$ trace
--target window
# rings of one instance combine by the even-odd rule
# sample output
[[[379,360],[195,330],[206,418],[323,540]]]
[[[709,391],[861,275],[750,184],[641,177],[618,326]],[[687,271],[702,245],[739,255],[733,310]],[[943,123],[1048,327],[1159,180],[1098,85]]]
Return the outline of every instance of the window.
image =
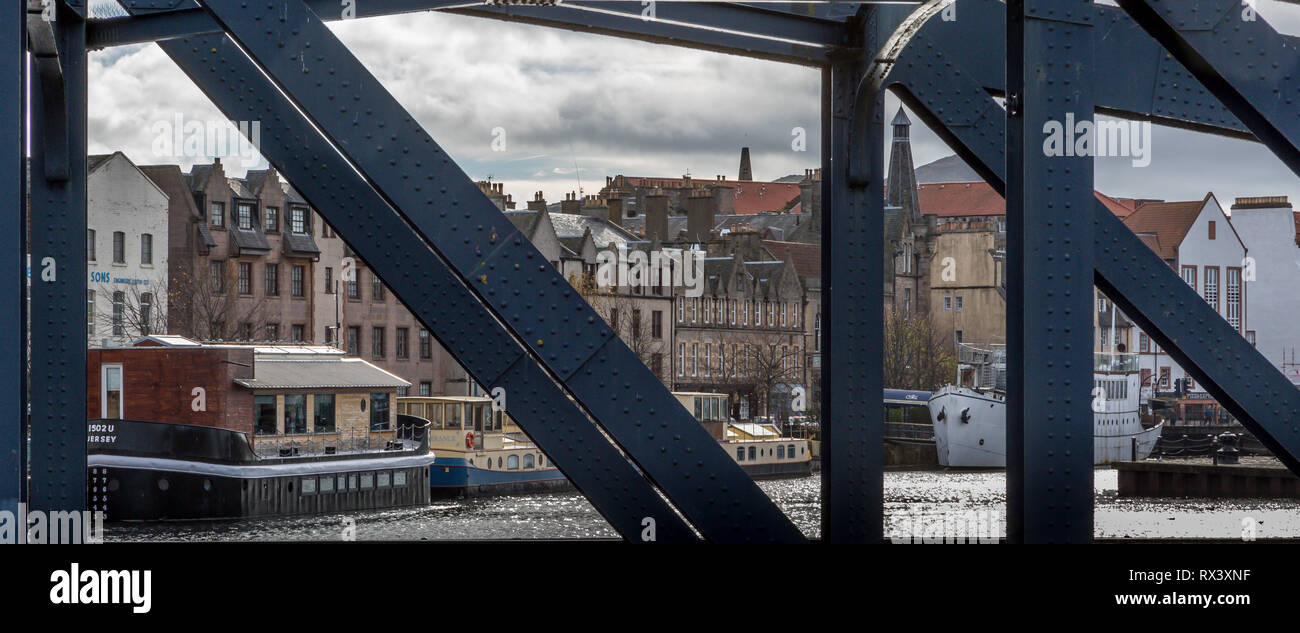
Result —
[[[1106,301],[1105,297],[1099,295],[1097,298],[1097,312],[1102,313],[1106,312]]]
[[[95,316],[96,312],[95,293],[93,290],[87,290],[87,316],[88,338],[93,338],[95,333]]]
[[[784,302],[781,302],[781,326],[783,327],[787,326],[788,303]]]
[[[264,267],[264,288],[266,296],[279,296],[278,281],[278,263],[267,263]]]
[[[712,310],[712,298],[705,298],[703,301],[703,322],[707,324],[711,322]]]
[[[280,341],[279,328],[279,323],[267,323],[265,327],[266,329],[266,340],[271,341]]]
[[[679,343],[677,359],[678,376],[684,376],[684,370],[685,366],[684,359],[685,343]]]
[[[383,283],[380,277],[372,271],[371,275],[372,279],[372,300],[381,302],[385,300],[384,289]]]
[[[641,332],[641,310],[635,308],[632,312],[631,334],[634,340],[639,339]]]
[[[247,262],[237,262],[237,290],[240,295],[247,295],[251,294],[251,263]]]
[[[1241,327],[1240,317],[1241,315],[1241,268],[1227,268],[1227,275],[1226,299],[1227,305],[1227,320],[1234,329],[1240,331]]]
[[[291,272],[291,293],[293,297],[304,297],[304,282],[305,268],[301,265],[293,265]]]
[[[253,336],[252,332],[253,332],[252,324],[249,322],[243,322],[239,324],[237,333],[236,340],[248,341],[252,340]]]
[[[370,393],[370,409],[371,431],[382,431],[389,430],[389,393]]]
[[[224,202],[212,202],[210,206],[210,224],[216,227],[220,227],[224,226]]]
[[[124,401],[122,391],[122,366],[118,364],[107,364],[102,366],[101,373],[101,419],[124,419]]]
[[[301,343],[305,341],[305,324],[293,324],[291,327],[291,342],[297,343]]]
[[[741,446],[742,447],[737,447],[737,461],[745,461],[745,447]]]
[[[508,470],[515,470],[519,469],[520,461],[518,455],[509,455],[506,462],[506,466]]]
[[[958,329],[954,331],[954,339],[956,344],[961,344],[964,339],[964,333],[962,329]]]
[[[690,315],[690,319],[691,323],[697,323],[698,298],[691,298]]]
[[[259,435],[273,435],[277,433],[277,414],[276,397],[272,395],[256,395],[254,403],[255,411],[255,433]]]
[[[115,336],[123,336],[124,330],[125,292],[117,291],[112,294],[112,334]]]
[[[767,322],[770,328],[776,326],[776,321],[774,317],[774,304],[765,302],[766,306],[767,318]]]
[[[242,230],[251,230],[252,226],[253,206],[246,203],[236,203],[236,215],[237,227]]]
[[[304,234],[308,232],[306,214],[306,210],[301,207],[295,207],[291,209],[290,222],[290,229],[293,233]]]
[[[683,297],[679,297],[677,303],[677,319],[679,323],[684,322],[685,298]]]
[[[359,356],[360,326],[349,326],[347,330],[346,343],[346,353],[351,356]]]
[[[762,306],[758,301],[754,301],[754,309],[755,315],[754,324],[757,326],[762,326],[763,321],[762,318]]]
[[[1197,271],[1195,266],[1184,266],[1181,273],[1184,281],[1195,291],[1197,287]]]
[[[334,433],[336,428],[335,419],[335,394],[314,394],[314,413],[313,430],[317,433]]]
[[[822,344],[822,332],[821,317],[820,313],[816,313],[814,321],[814,339],[815,351],[821,352]]]
[[[152,253],[153,241],[153,235],[146,233],[141,235],[141,265],[152,265],[153,263]]]
[[[332,267],[324,267],[324,294],[334,294],[335,292]]]
[[[96,253],[95,242],[96,232],[92,229],[87,229],[87,259],[92,262],[96,261]]]
[[[421,359],[431,359],[431,340],[430,333],[425,329],[421,328],[418,334],[419,346],[419,354]]]
[[[1139,351],[1145,353],[1150,351],[1150,340],[1148,336],[1144,333],[1139,333]]]
[[[140,294],[139,305],[139,317],[140,335],[147,336],[151,334],[151,330],[153,301],[153,294],[148,292]]]
[[[752,461],[756,459],[756,447],[752,446],[748,446],[748,459]]]
[[[711,344],[706,343],[704,347],[703,364],[703,375],[707,378],[710,374],[710,354]]]
[[[1168,389],[1170,386],[1170,367],[1165,366],[1160,368],[1160,375],[1159,384],[1162,389]]]
[[[307,433],[306,418],[306,394],[286,394],[284,398],[285,434],[303,434]]]
[[[224,262],[218,261],[214,261],[210,263],[210,284],[214,293],[219,294],[224,293],[225,289],[224,266]]]
[[[354,274],[354,278],[346,282],[347,292],[348,299],[359,300],[360,298],[359,289],[359,285],[355,277],[355,272]]]
[[[409,338],[409,328],[401,327],[397,327],[395,333],[395,356],[400,359],[405,359],[409,358],[408,342]]]
[[[427,381],[423,381],[419,383],[419,396],[431,396],[431,383]]]
[[[736,305],[737,303],[735,299],[729,300],[730,320],[730,325],[736,325]]]
[[[329,224],[322,221],[322,237],[329,238],[335,236],[332,228]]]
[[[263,227],[266,232],[271,233],[277,233],[279,230],[279,209],[276,207],[271,207],[269,206],[264,208],[264,222]]]
[[[530,469],[535,467],[536,459],[534,455],[530,453],[525,455],[523,459],[523,467],[526,469]]]
[[[698,343],[692,343],[692,367],[691,376],[698,376]]]
[[[1219,271],[1218,267],[1213,267],[1207,266],[1204,271],[1203,294],[1205,300],[1215,311],[1219,311],[1219,300],[1218,291]]]
[[[381,359],[385,357],[385,327],[372,327],[372,357]]]
[[[1216,221],[1208,221],[1208,240],[1216,240]]]
[[[113,263],[117,264],[121,264],[125,263],[125,236],[124,232],[118,231],[113,233]]]
[[[652,311],[652,338],[655,340],[663,340],[663,324],[662,311],[658,310]]]
[[[962,312],[964,308],[964,296],[962,295],[955,296],[954,311],[957,312]]]
[[[1246,339],[1252,346],[1256,345],[1256,331],[1246,331]]]

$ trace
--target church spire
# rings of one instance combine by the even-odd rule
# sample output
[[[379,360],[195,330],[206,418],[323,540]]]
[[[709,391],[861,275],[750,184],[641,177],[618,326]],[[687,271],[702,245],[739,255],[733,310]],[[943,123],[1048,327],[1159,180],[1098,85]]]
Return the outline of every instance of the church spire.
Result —
[[[886,206],[901,207],[905,216],[919,222],[921,216],[915,171],[910,146],[910,121],[901,106],[892,122],[893,134],[885,200]]]
[[[738,180],[743,181],[753,181],[749,149],[748,147],[742,147],[741,152]]]

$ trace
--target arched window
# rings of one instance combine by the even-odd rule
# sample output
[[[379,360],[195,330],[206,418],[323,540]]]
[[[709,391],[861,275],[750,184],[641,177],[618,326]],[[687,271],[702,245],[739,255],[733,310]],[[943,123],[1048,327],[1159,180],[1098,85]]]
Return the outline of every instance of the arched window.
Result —
[[[519,455],[510,455],[507,460],[507,470],[515,470],[519,469]],[[500,459],[498,457],[498,462]]]
[[[535,467],[535,456],[532,454],[526,454],[523,459],[523,467],[526,469],[531,469]]]

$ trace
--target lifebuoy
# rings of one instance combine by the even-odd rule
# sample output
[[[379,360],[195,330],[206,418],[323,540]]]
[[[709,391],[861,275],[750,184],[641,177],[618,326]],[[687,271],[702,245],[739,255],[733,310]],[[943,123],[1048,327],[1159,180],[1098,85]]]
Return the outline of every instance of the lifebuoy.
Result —
[[[471,431],[466,434],[465,439],[466,449],[474,449],[474,433]]]

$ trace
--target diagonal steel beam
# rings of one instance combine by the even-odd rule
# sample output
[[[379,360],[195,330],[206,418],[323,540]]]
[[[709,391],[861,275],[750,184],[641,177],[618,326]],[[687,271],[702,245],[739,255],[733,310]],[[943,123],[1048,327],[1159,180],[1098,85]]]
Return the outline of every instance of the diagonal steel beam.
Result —
[[[513,339],[495,324],[495,319],[418,236],[256,68],[223,34],[160,42],[161,47],[230,120],[259,121],[272,138],[259,149],[330,224],[347,234],[349,244],[385,281],[393,292],[476,380],[490,390],[499,386],[506,390],[508,411],[626,541],[642,543],[646,517],[655,521],[655,542],[692,542],[698,540],[690,528],[596,428]]]
[[[1294,172],[1300,175],[1300,119],[1296,115],[1300,102],[1300,40],[1280,34],[1257,13],[1252,4],[1234,0],[1120,0],[1119,5],[1203,86],[1242,122]]]
[[[500,321],[567,390],[709,541],[801,542],[806,540],[786,517],[561,276],[481,192],[409,114],[300,0],[275,0],[255,7],[229,0],[214,0],[205,6],[252,59],[395,209],[418,231]]]
[[[569,2],[552,6],[491,5],[464,0],[367,0],[349,3],[336,0],[305,0],[320,18],[329,21],[433,10],[642,40],[651,42],[806,65],[823,65],[828,51],[842,44],[844,30],[842,22],[728,3],[659,2],[649,6],[639,2]],[[124,0],[123,4],[134,16],[92,22],[88,36],[91,49],[221,32],[220,26],[192,0],[179,0],[169,7],[155,7],[159,0]]]
[[[1094,283],[1292,471],[1300,474],[1300,392],[1270,363],[1098,200],[1092,206]],[[941,47],[922,45],[912,49],[905,34],[893,46],[899,52],[874,70],[877,89],[891,88],[1000,194],[1006,192],[1005,119],[990,113],[1003,111],[978,82],[947,61]],[[948,81],[943,90],[935,89],[925,68],[943,67]],[[983,103],[973,97],[984,94]]]

